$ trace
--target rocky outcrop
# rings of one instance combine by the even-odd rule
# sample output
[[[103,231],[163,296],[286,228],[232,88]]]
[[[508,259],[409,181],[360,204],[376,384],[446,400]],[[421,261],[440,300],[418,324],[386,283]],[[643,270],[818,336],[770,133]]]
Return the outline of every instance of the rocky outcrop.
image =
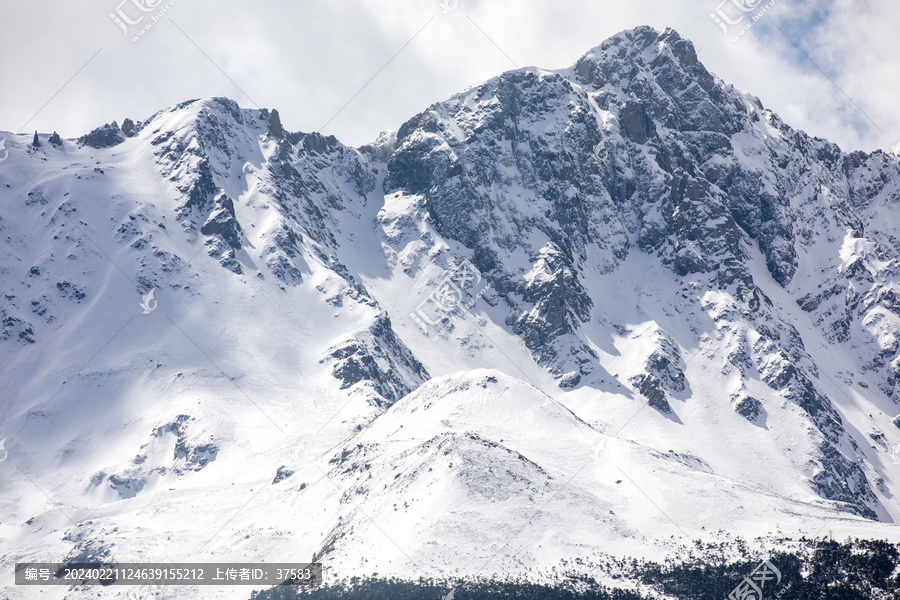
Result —
[[[319,362],[332,364],[332,375],[341,382],[341,389],[347,389],[358,385],[368,389],[375,394],[370,400],[375,404],[382,407],[389,406],[415,389],[429,378],[427,371],[395,334],[392,328],[390,318],[385,314],[380,314],[369,329],[338,345],[329,349],[327,356]]]
[[[755,422],[762,416],[764,410],[761,402],[757,398],[744,394],[735,398],[733,401],[734,410],[750,422]]]
[[[562,388],[600,384],[586,376],[597,366],[598,355],[584,340],[595,312],[585,274],[614,272],[636,247],[668,267],[681,284],[683,298],[701,297],[705,289],[719,294],[697,303],[715,321],[718,336],[733,336],[722,371],[760,380],[807,415],[822,446],[817,458],[822,473],[810,484],[827,499],[854,503],[852,511],[870,516],[874,505],[866,479],[846,466],[859,459],[835,405],[816,382],[819,375],[799,333],[780,313],[751,271],[754,252],[761,253],[769,277],[811,314],[829,342],[863,347],[856,370],[877,373],[882,391],[896,399],[900,391],[900,319],[890,282],[900,274],[887,263],[900,260],[894,235],[879,216],[896,209],[900,166],[880,153],[845,155],[833,144],[792,129],[757,99],[720,82],[698,60],[693,45],[673,31],[641,27],[616,35],[582,57],[572,69],[550,72],[527,68],[510,72],[429,108],[400,127],[384,180],[384,193],[423,198],[428,221],[441,237],[464,245],[507,312],[506,324],[521,337],[537,362],[559,378]],[[677,344],[670,338],[628,381],[661,412],[672,411],[671,399],[690,397]],[[753,424],[765,423],[763,403],[744,391],[732,397],[734,410]],[[801,262],[825,238],[833,254],[820,270],[798,281]],[[855,501],[834,482],[846,475],[856,481]],[[532,257],[532,266],[521,265],[521,255]],[[690,312],[689,303],[673,309]]]
[[[647,399],[649,405],[666,414],[674,413],[668,399],[683,396],[687,386],[686,378],[683,371],[684,365],[680,351],[671,336],[659,327],[651,327],[637,332],[631,337],[652,343],[652,349],[643,362],[643,371],[632,376],[629,381],[641,395]]]
[[[125,141],[126,136],[114,120],[113,122],[99,127],[84,135],[78,138],[78,144],[85,145],[97,149],[113,147],[120,144]]]
[[[211,440],[211,436],[203,431],[192,416],[182,414],[177,416],[174,420],[159,427],[153,432],[153,437],[161,437],[168,433],[175,435],[175,442],[173,456],[173,471],[179,475],[189,471],[200,471],[217,458],[219,450],[218,444]]]
[[[6,309],[0,309],[0,341],[12,339],[27,344],[34,344],[35,341],[33,325],[28,321],[18,317],[8,314]]]
[[[236,254],[242,247],[241,237],[243,233],[237,220],[233,201],[221,192],[214,200],[214,207],[210,215],[201,228],[200,233],[206,237],[205,244],[210,256],[218,260],[222,266],[237,274],[244,273],[241,265],[236,258]]]
[[[580,324],[589,320],[592,301],[578,280],[572,268],[566,264],[566,257],[556,245],[550,242],[538,253],[532,269],[525,277],[525,281],[517,291],[528,308],[513,321],[513,329],[519,334],[541,363],[552,367],[559,351],[553,345],[557,338],[574,332]]]

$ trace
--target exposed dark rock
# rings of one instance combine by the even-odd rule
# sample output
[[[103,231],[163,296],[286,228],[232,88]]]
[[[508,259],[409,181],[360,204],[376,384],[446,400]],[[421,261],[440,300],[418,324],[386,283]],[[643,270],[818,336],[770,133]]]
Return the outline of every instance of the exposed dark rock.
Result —
[[[279,114],[277,110],[273,109],[272,110],[269,116],[269,124],[270,132],[274,138],[282,138],[284,134],[284,131],[281,123]]]
[[[80,527],[68,532],[63,537],[64,541],[74,542],[73,548],[67,555],[63,562],[70,564],[98,564],[109,563],[112,556],[111,552],[112,546],[108,543],[98,539],[88,536],[92,533],[89,527]],[[92,525],[89,520],[85,525]]]
[[[8,314],[6,309],[0,309],[0,341],[12,339],[28,344],[35,344],[35,336],[32,324],[25,320]]]
[[[76,301],[77,303],[86,298],[86,293],[76,285],[66,280],[56,283],[57,290],[62,297],[67,299]]]
[[[686,388],[686,379],[681,367],[683,363],[679,350],[671,338],[661,330],[659,330],[659,347],[652,352],[645,362],[645,370],[659,381],[661,385],[672,392],[683,392]]]
[[[172,433],[176,436],[173,458],[181,464],[174,469],[179,475],[185,471],[199,471],[216,459],[219,449],[218,445],[211,441],[200,441],[205,437],[202,433],[193,431],[196,427],[194,418],[183,414],[177,416],[174,420],[157,428],[153,434],[156,438],[166,433]]]
[[[659,379],[653,375],[645,373],[636,376],[631,379],[631,382],[648,401],[648,404],[666,415],[673,413],[671,407],[667,399],[667,395],[662,386]]]
[[[656,136],[656,130],[655,125],[652,119],[647,113],[642,103],[631,101],[627,101],[622,111],[622,124],[625,135],[637,144],[644,144],[652,137]]]
[[[840,285],[834,285],[821,292],[815,296],[808,294],[796,300],[798,304],[804,311],[811,312],[819,308],[822,303],[835,296],[839,295],[845,291],[844,287]]]
[[[192,211],[202,214],[205,210],[209,209],[210,200],[218,194],[219,190],[214,182],[208,159],[202,158],[197,164],[192,177],[186,178],[186,182],[179,184],[178,190],[187,196],[187,201],[179,207],[178,214],[179,219],[185,219],[191,215]]]
[[[551,344],[556,338],[573,332],[579,325],[589,319],[592,302],[571,268],[566,264],[565,257],[557,246],[551,242],[540,251],[533,268],[520,292],[524,301],[532,305],[528,311],[521,314],[515,322],[514,329],[524,339],[526,344],[543,364],[549,363],[557,353]]]
[[[822,468],[813,476],[813,481],[818,494],[823,497],[840,503],[842,508],[847,511],[872,520],[877,520],[877,515],[871,507],[878,505],[878,499],[871,490],[867,479],[862,469],[857,463],[846,458],[837,448],[826,442],[821,445],[820,449],[822,457],[821,462]]]
[[[284,466],[280,466],[277,471],[272,483],[276,484],[290,477],[294,474],[294,471]]]
[[[763,408],[761,402],[757,399],[747,395],[743,395],[734,402],[734,410],[749,421],[756,421],[762,413]]]
[[[216,259],[226,268],[240,275],[244,271],[236,258],[236,252],[242,248],[241,238],[243,232],[236,216],[233,201],[221,192],[215,199],[213,209],[209,217],[201,228],[201,234],[207,236],[206,245],[210,256]]]
[[[273,243],[264,252],[266,263],[276,278],[289,285],[298,285],[304,280],[300,266],[306,266],[302,258],[303,237],[289,225],[285,224],[279,232],[274,236]]]
[[[36,186],[29,192],[25,201],[25,205],[28,206],[35,204],[47,205],[50,201],[46,198],[44,189],[40,186]]]
[[[125,136],[122,131],[114,120],[113,122],[94,129],[88,134],[81,136],[78,140],[79,144],[89,146],[93,148],[98,149],[113,147],[125,141]]]
[[[213,443],[205,443],[201,444],[189,443],[183,443],[180,441],[176,444],[175,453],[176,460],[184,458],[184,470],[199,471],[216,459],[219,449],[217,445]]]
[[[111,474],[109,478],[110,487],[116,491],[122,499],[132,498],[142,491],[147,481],[142,477],[133,477],[125,475]]]
[[[369,383],[382,400],[374,400],[379,405],[389,406],[415,389],[429,378],[429,374],[403,343],[394,334],[390,320],[386,314],[381,314],[368,330],[328,351],[328,357],[319,362],[334,362],[332,375],[341,382],[341,389],[346,389],[360,383]]]
[[[232,200],[222,193],[215,200],[215,208],[210,216],[201,228],[201,234],[209,236],[217,236],[227,243],[231,248],[238,249],[241,247],[240,236],[242,232],[239,224],[236,219],[234,205]]]
[[[559,381],[559,387],[563,389],[571,389],[577,387],[580,382],[582,378],[581,374],[577,372],[571,372],[562,376]]]

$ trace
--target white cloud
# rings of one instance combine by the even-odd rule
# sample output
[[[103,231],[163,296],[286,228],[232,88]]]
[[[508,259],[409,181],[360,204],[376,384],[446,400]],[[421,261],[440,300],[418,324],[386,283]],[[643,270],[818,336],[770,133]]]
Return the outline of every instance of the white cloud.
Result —
[[[278,108],[289,130],[323,130],[351,144],[362,144],[440,100],[512,67],[510,59],[520,66],[564,67],[614,33],[645,23],[661,29],[669,25],[694,42],[705,65],[730,84],[758,96],[790,124],[839,143],[843,149],[889,147],[900,140],[900,113],[895,108],[900,89],[898,66],[900,5],[849,0],[823,2],[781,0],[737,42],[730,42],[709,16],[719,0],[639,0],[628,2],[458,0],[456,9],[443,14],[438,0],[360,0],[245,3],[232,0],[179,0],[136,44],[129,41],[109,16],[120,0],[87,0],[77,3],[49,0],[39,3],[9,3],[0,10],[4,33],[0,63],[0,129],[16,131],[52,98],[24,130],[57,131],[70,138],[104,123],[129,117],[139,119],[188,98],[225,95],[243,104]],[[813,65],[772,23],[784,30],[834,82]],[[126,14],[140,15],[129,0],[122,7]],[[63,87],[100,47],[102,52]]]

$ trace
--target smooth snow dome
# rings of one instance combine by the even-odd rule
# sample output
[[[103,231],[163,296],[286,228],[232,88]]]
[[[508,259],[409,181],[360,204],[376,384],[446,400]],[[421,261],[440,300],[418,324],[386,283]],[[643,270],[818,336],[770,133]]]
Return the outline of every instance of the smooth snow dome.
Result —
[[[322,562],[329,584],[352,577],[517,578],[556,584],[569,576],[653,594],[659,590],[616,569],[632,560],[679,561],[690,555],[753,561],[807,547],[816,538],[898,540],[900,357],[897,206],[900,201],[900,160],[888,153],[853,151],[795,128],[760,100],[710,73],[693,43],[674,30],[640,26],[594,43],[569,67],[511,69],[411,114],[396,128],[357,148],[322,132],[293,131],[280,112],[220,96],[186,100],[127,123],[111,122],[74,139],[1,131],[7,153],[0,165],[0,276],[4,291],[0,314],[0,571],[11,575],[20,562]],[[249,597],[251,589],[165,587],[151,598]],[[96,588],[41,587],[46,598],[88,598]],[[32,598],[35,590],[3,584],[9,598]]]

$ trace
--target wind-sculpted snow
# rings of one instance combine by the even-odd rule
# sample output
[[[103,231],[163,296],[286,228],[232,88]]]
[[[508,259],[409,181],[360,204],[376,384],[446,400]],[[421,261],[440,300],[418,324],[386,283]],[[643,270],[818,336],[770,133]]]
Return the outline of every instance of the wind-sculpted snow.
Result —
[[[610,38],[564,70],[513,70],[436,104],[358,150],[323,134],[286,131],[276,110],[245,109],[225,98],[191,100],[140,121],[113,122],[75,140],[4,134],[8,157],[0,166],[0,282],[0,376],[6,395],[0,409],[2,500],[1,564],[58,556],[166,560],[160,548],[180,547],[195,561],[231,553],[273,561],[295,556],[321,558],[340,577],[358,574],[400,577],[509,574],[551,581],[556,573],[611,556],[676,557],[695,540],[747,539],[767,550],[825,527],[843,536],[897,538],[900,429],[900,161],[882,152],[849,152],[790,127],[756,98],[733,89],[705,69],[690,41],[642,26]]]

